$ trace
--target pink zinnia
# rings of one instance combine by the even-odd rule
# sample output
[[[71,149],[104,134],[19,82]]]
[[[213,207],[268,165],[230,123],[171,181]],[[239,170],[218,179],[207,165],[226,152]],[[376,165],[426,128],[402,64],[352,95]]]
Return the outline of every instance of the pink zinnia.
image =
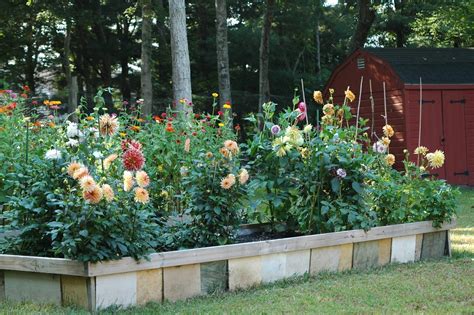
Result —
[[[126,170],[131,171],[137,171],[142,169],[144,165],[145,161],[145,159],[142,152],[132,147],[131,147],[127,150],[126,150],[122,157],[123,161],[123,165]]]
[[[299,121],[302,121],[306,119],[307,112],[306,109],[306,104],[304,102],[300,102],[298,105],[298,109],[297,109],[300,113],[297,118],[298,118]]]

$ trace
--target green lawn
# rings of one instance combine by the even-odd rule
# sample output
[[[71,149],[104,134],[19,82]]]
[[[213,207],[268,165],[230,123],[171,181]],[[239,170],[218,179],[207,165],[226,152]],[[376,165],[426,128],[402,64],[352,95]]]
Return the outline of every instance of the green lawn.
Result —
[[[325,274],[314,277],[305,277],[235,293],[226,293],[213,296],[198,298],[173,304],[167,303],[160,305],[155,304],[140,308],[134,308],[122,311],[109,311],[102,314],[223,314],[324,313],[434,313],[439,314],[456,313],[474,314],[474,189],[463,188],[459,201],[458,228],[451,233],[453,257],[439,261],[423,262],[401,265],[393,265],[369,271],[353,271],[337,274]],[[33,313],[38,314],[85,314],[85,312],[64,308],[26,304],[5,304],[0,305],[0,313],[15,314]]]

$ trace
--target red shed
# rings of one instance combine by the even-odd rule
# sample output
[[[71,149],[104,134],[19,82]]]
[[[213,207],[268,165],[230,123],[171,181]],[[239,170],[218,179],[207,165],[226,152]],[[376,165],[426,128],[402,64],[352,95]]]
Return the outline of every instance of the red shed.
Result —
[[[442,48],[366,48],[355,51],[333,72],[325,88],[332,88],[336,90],[335,101],[340,103],[347,85],[358,96],[361,77],[363,76],[362,98],[360,112],[362,118],[371,119],[372,113],[370,100],[369,81],[371,81],[375,107],[374,131],[380,137],[382,133],[384,109],[383,82],[386,86],[388,123],[393,126],[396,132],[390,147],[391,153],[395,154],[397,162],[395,166],[401,169],[404,149],[408,149],[414,158],[413,151],[418,145],[420,87],[419,82],[422,77],[422,130],[421,143],[432,151],[439,149],[445,151],[446,161],[444,167],[433,171],[433,174],[453,184],[474,185],[474,49]],[[358,100],[352,103],[353,111],[355,113]]]

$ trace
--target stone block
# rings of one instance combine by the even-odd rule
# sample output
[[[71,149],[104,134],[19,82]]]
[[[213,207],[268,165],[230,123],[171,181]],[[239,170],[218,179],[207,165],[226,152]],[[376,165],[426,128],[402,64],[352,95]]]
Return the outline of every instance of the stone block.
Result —
[[[161,302],[163,298],[163,274],[162,269],[150,269],[152,270],[137,271],[137,304],[141,305],[145,304],[149,302]]]
[[[255,256],[253,257],[247,257],[243,258],[231,259],[228,261],[229,267],[229,290],[243,289],[262,283],[262,261],[261,256]]]
[[[4,272],[5,286],[5,297],[7,300],[20,301],[27,301],[39,303],[61,305],[61,293],[60,276],[58,275],[47,274],[27,272],[6,271]]]
[[[192,297],[196,296],[201,294],[201,287],[200,264],[194,264],[190,265],[187,265],[175,267],[164,268],[163,272],[164,292],[164,299],[171,301],[183,300]]]
[[[416,242],[417,235],[412,235],[408,236],[398,237],[392,238],[392,246],[391,261],[400,263],[415,262]]]
[[[100,276],[96,276],[96,305],[99,310],[114,305],[125,307],[133,306],[137,303],[137,272],[127,272],[129,273],[124,273]]]

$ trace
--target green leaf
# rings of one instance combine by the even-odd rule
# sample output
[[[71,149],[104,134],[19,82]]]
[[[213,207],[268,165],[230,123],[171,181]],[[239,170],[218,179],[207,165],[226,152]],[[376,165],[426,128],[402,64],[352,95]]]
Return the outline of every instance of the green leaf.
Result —
[[[336,177],[334,177],[331,181],[331,187],[333,192],[335,193],[339,193],[340,191],[340,182],[338,178]]]

